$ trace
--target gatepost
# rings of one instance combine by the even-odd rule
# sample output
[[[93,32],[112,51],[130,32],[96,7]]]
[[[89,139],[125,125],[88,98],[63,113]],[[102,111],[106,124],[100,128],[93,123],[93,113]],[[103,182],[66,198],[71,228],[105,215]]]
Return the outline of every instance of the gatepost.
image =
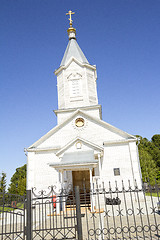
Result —
[[[26,240],[31,240],[32,238],[32,208],[31,204],[32,206],[31,201],[31,190],[27,190],[26,199],[26,212],[27,216],[26,227]]]
[[[83,240],[82,232],[82,228],[81,215],[80,199],[80,197],[79,186],[75,186],[75,193],[76,209],[76,214],[77,224],[78,240]]]

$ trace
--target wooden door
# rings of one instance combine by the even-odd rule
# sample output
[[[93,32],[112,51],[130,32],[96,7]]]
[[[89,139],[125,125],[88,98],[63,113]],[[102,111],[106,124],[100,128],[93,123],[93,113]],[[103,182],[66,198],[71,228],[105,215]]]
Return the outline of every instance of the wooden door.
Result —
[[[78,186],[79,186],[80,189],[83,189],[84,188],[84,184],[86,189],[90,189],[90,175],[89,170],[85,170],[83,171],[72,171],[72,175],[73,187]]]

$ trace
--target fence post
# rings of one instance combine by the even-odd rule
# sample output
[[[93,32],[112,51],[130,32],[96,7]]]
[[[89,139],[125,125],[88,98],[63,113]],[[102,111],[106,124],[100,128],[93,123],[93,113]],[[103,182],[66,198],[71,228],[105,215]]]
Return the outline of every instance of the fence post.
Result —
[[[2,235],[2,240],[3,238],[4,223],[4,213],[5,199],[5,189],[3,189],[3,190],[2,194],[3,192],[2,199],[3,206],[2,213],[2,231],[1,229]]]
[[[75,186],[75,194],[76,210],[76,214],[77,224],[78,240],[83,240],[82,233],[82,229],[81,214],[80,199],[80,197],[79,186]]]
[[[26,212],[27,216],[27,220],[26,225],[27,223],[26,230],[26,240],[31,240],[32,238],[32,214],[31,199],[31,190],[27,190],[26,193],[27,193],[26,196],[27,194],[26,210],[27,210]]]

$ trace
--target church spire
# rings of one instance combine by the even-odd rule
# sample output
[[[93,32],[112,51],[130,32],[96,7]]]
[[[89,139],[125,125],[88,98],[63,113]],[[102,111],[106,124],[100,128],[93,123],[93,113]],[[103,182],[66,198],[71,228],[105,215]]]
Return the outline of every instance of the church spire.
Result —
[[[87,59],[79,46],[76,40],[76,30],[72,25],[73,21],[72,19],[72,15],[76,13],[74,11],[73,13],[70,9],[67,14],[66,12],[66,15],[69,15],[69,24],[70,26],[67,31],[68,33],[69,38],[69,42],[65,52],[62,60],[60,66],[65,66],[72,57],[73,57],[82,63],[86,63],[89,64],[88,60]]]
[[[66,12],[66,15],[69,15],[69,19],[67,19],[71,22],[70,23],[69,22],[70,26],[67,31],[68,32],[69,40],[74,39],[76,39],[76,30],[77,29],[73,28],[72,24],[73,20],[72,19],[72,15],[76,13],[74,11],[73,13],[70,9],[67,14]]]
[[[76,32],[75,28],[71,25],[73,24],[72,15],[75,13],[70,10],[67,14],[69,17],[69,27],[67,31],[69,36],[69,41],[62,60],[59,68],[54,72],[57,76],[58,103],[58,108],[60,112],[60,115],[58,115],[58,123],[62,120],[67,111],[70,113],[70,109],[85,108],[85,111],[90,111],[90,107],[93,112],[97,112],[97,105],[99,110],[97,93],[96,80],[97,79],[96,66],[94,65],[90,65],[87,59],[78,44],[76,40]],[[65,113],[61,115],[61,111],[64,111]]]

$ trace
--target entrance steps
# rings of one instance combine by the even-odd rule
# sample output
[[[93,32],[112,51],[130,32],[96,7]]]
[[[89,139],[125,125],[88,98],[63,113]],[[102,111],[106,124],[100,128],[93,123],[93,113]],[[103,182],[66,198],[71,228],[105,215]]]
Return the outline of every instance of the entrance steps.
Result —
[[[90,190],[87,190],[83,191],[85,190],[80,190],[80,203],[81,207],[90,207],[91,203],[90,202]],[[67,200],[66,201],[66,209],[67,207],[71,208],[72,206],[75,207],[75,192],[71,191],[68,196]]]

